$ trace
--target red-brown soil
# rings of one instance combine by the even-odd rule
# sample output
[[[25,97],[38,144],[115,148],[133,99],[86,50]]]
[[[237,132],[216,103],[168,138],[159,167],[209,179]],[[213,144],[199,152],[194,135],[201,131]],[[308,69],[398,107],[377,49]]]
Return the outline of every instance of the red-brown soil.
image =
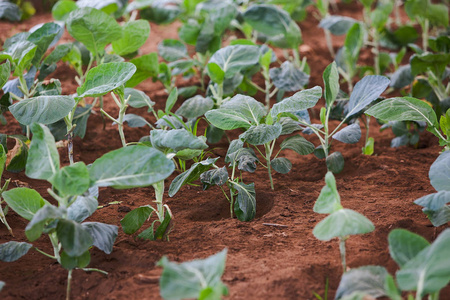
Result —
[[[260,167],[254,174],[244,173],[244,182],[255,182],[257,194],[257,217],[249,223],[229,218],[229,205],[217,187],[206,191],[194,186],[183,187],[175,197],[169,198],[166,192],[165,199],[176,218],[169,242],[136,240],[120,231],[112,253],[108,256],[94,247],[90,266],[110,272],[108,276],[76,270],[73,276],[72,299],[160,299],[158,281],[162,270],[154,264],[164,255],[179,262],[206,257],[228,247],[226,268],[223,279],[230,292],[228,299],[314,299],[313,291],[323,295],[326,278],[330,284],[329,299],[333,298],[342,272],[337,241],[321,242],[312,235],[313,228],[325,216],[314,213],[312,208],[324,184],[325,162],[312,155],[301,156],[286,150],[284,155],[293,162],[293,170],[286,175],[274,174],[275,190],[271,192],[266,171]],[[395,149],[389,147],[393,134],[389,131],[379,132],[379,126],[374,124],[370,130],[370,135],[375,138],[375,154],[367,157],[361,154],[362,141],[355,145],[334,144],[332,149],[343,152],[346,162],[344,171],[335,177],[344,207],[353,209],[367,216],[375,225],[375,231],[369,234],[350,237],[347,244],[348,267],[353,268],[365,265],[383,265],[393,274],[398,267],[390,258],[387,243],[387,233],[396,228],[404,228],[424,236],[430,242],[447,226],[435,229],[413,200],[434,191],[428,180],[428,169],[441,150],[436,138],[428,133],[422,134],[418,148],[406,147]],[[1,294],[1,299],[63,299],[65,295],[67,272],[55,262],[32,250],[25,256],[14,263],[0,263],[0,279],[7,283]],[[121,201],[121,205],[110,205],[98,210],[89,220],[118,225],[128,210],[151,203],[154,198],[154,190],[150,187],[128,190],[100,189],[99,204],[104,205],[113,201]],[[75,138],[75,160],[90,163],[105,153],[121,147],[117,129],[108,122],[105,131],[99,113],[90,117],[86,136],[83,140]],[[312,70],[310,87],[322,84],[322,72],[331,61],[325,42],[322,30],[317,27],[318,21],[311,14],[301,25],[305,45],[301,49],[301,55],[307,57]],[[156,44],[165,38],[177,38],[177,25],[157,26],[152,24],[151,37],[142,50],[143,54],[156,50]],[[28,29],[38,23],[51,21],[51,14],[42,14],[20,24],[0,22],[0,38],[4,39],[19,31]],[[25,241],[24,230],[27,222],[13,212],[6,216],[17,237],[12,238],[4,226],[0,226],[0,242]],[[46,190],[49,186],[42,181],[28,179],[23,173],[5,172],[2,179],[12,178],[11,188],[24,185],[37,189],[46,199],[51,199]],[[163,108],[167,95],[160,84],[148,80],[138,86],[157,103],[157,108]],[[63,94],[75,92],[74,72],[62,64],[52,76],[62,81]],[[147,129],[125,128],[127,142],[135,141],[149,133]],[[353,3],[348,5],[340,5],[340,13],[360,18],[360,6]],[[20,128],[7,113],[8,125],[0,127],[1,133],[20,134]],[[224,157],[228,143],[223,139],[220,144],[212,146],[214,156]],[[52,251],[48,237],[41,237],[34,245],[45,251]],[[140,114],[150,121],[155,121],[144,109],[129,109],[129,112]],[[112,101],[106,101],[106,110],[114,115],[118,112]],[[370,51],[365,50],[362,63],[371,63]],[[450,299],[450,289],[446,288],[441,294],[441,299]],[[69,163],[64,149],[60,149],[63,164]],[[334,38],[335,49],[342,44],[342,38]],[[266,226],[262,223],[278,223],[288,227]],[[166,186],[178,174],[176,171],[166,182]],[[305,136],[309,140],[317,144],[315,137]],[[62,40],[71,40],[67,33]]]

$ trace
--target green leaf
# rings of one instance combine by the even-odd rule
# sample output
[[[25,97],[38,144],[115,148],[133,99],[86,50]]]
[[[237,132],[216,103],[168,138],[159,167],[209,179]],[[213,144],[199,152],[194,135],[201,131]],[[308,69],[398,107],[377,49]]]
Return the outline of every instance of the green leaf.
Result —
[[[160,279],[160,293],[163,299],[199,298],[203,290],[209,287],[216,290],[218,286],[223,292],[225,287],[220,278],[224,274],[227,250],[226,249],[214,255],[202,260],[195,260],[178,264],[179,263],[171,262],[165,256],[157,263],[164,268]],[[214,299],[219,299],[221,295],[219,297]]]
[[[61,264],[65,269],[70,270],[77,268],[84,268],[88,266],[89,265],[91,256],[89,251],[84,252],[82,255],[78,256],[70,256],[64,251],[62,251],[60,256],[61,260]]]
[[[280,68],[274,68],[270,69],[269,73],[272,80],[274,84],[279,90],[290,91],[297,91],[301,89],[308,84],[310,76],[298,68],[290,61],[286,61],[281,64]]]
[[[441,226],[450,222],[450,206],[446,205],[436,210],[432,210],[425,208],[424,207],[423,211],[427,216],[427,217],[433,225],[433,226],[437,227]]]
[[[243,15],[245,22],[249,23],[255,30],[260,32],[268,36],[286,35],[289,25],[293,21],[287,12],[280,8],[274,5],[252,5],[245,11]]]
[[[46,23],[38,29],[30,34],[27,40],[37,45],[37,48],[34,57],[32,61],[33,65],[37,66],[40,65],[41,60],[45,53],[48,49],[57,36],[64,30],[63,27],[55,23]]]
[[[281,134],[282,126],[280,123],[276,123],[273,125],[262,124],[250,127],[247,131],[240,135],[240,139],[252,145],[262,145],[272,141],[278,138]]]
[[[1,291],[5,285],[5,282],[1,281],[0,282],[0,293]]]
[[[142,206],[137,208],[126,214],[124,218],[120,221],[123,230],[126,234],[130,235],[134,233],[141,228],[145,221],[147,220],[154,210],[151,206],[147,205],[146,206]]]
[[[313,211],[317,213],[326,214],[330,214],[343,208],[341,204],[340,196],[337,190],[336,182],[333,173],[329,171],[325,177],[325,185],[322,189],[320,194],[314,206]]]
[[[205,172],[200,175],[200,179],[203,185],[203,190],[205,190],[211,186],[214,185],[220,186],[224,185],[227,181],[229,177],[228,172],[225,166],[217,169],[213,169]]]
[[[96,56],[100,53],[103,53],[105,46],[122,38],[122,29],[115,19],[103,12],[93,8],[85,7],[71,12],[66,22],[67,29],[71,36],[86,46],[86,48]]]
[[[164,151],[168,149],[172,149],[176,152],[186,149],[193,149],[202,150],[208,148],[208,146],[204,141],[203,137],[198,137],[194,135],[189,131],[185,129],[176,129],[172,130],[152,130],[150,137],[152,145],[157,149]]]
[[[337,291],[336,292],[336,299],[341,299],[352,294],[352,293],[359,292],[372,297],[375,298],[386,296],[386,292],[384,288],[385,281],[388,274],[387,270],[383,267],[379,266],[364,266],[362,267],[356,268],[344,273],[342,277]]]
[[[31,98],[20,101],[10,106],[9,109],[18,122],[24,125],[30,125],[34,123],[49,124],[54,123],[68,115],[69,112],[73,109],[75,102],[73,98],[69,96],[39,96],[37,97]]]
[[[124,97],[126,100],[129,96],[129,99],[128,104],[132,107],[137,108],[148,107],[149,109],[155,105],[155,102],[151,101],[151,100],[144,92],[131,88],[125,88]]]
[[[25,229],[25,233],[30,242],[37,240],[41,235],[43,231],[46,224],[56,219],[62,218],[66,214],[66,209],[62,207],[58,207],[48,204],[46,204],[40,209],[36,212],[32,219],[27,225]]]
[[[358,143],[361,137],[361,129],[359,123],[355,123],[345,127],[333,135],[332,138],[341,142],[351,144]]]
[[[215,52],[209,61],[209,63],[215,63],[222,69],[225,74],[225,78],[231,78],[240,72],[250,68],[257,64],[258,64],[260,55],[259,47],[255,46],[243,45],[236,45],[232,46],[227,46]]]
[[[112,225],[96,222],[86,222],[80,225],[90,234],[93,240],[93,245],[107,254],[110,254],[113,249],[114,240],[115,241],[118,234],[118,226]]]
[[[239,128],[243,128],[248,129],[251,125],[246,116],[237,111],[229,109],[215,109],[209,111],[205,113],[205,116],[210,123],[217,128],[224,130],[231,130]]]
[[[35,123],[30,127],[33,134],[33,138],[31,142],[30,148],[26,165],[26,175],[31,178],[47,180],[58,171],[60,166],[59,155],[54,139],[48,128],[44,125]]]
[[[430,126],[438,127],[438,123],[436,115],[432,108],[426,103],[418,99],[411,97],[397,97],[384,100],[368,109],[365,113],[378,119],[386,121],[424,121]]]
[[[209,158],[207,159],[193,164],[189,169],[175,177],[170,185],[168,194],[171,198],[176,194],[183,185],[190,183],[200,178],[201,174],[209,170],[214,164],[218,158],[213,159]]]
[[[249,148],[242,148],[235,150],[237,151],[231,152],[235,149],[231,149],[231,144],[230,147],[227,152],[226,156],[225,161],[230,163],[231,166],[234,162],[238,163],[238,169],[244,171],[251,172],[251,173],[255,172],[257,166],[256,163],[260,161],[259,160],[255,153],[253,149]]]
[[[61,196],[76,196],[81,195],[89,189],[90,185],[89,172],[87,166],[82,162],[78,162],[72,165],[66,166],[60,169],[47,180],[57,189]]]
[[[6,262],[12,262],[17,260],[21,257],[25,255],[33,246],[33,245],[25,242],[21,242],[11,241],[6,243],[0,244],[0,260]]]
[[[57,223],[56,232],[59,240],[65,252],[70,256],[80,256],[88,250],[93,244],[93,240],[89,232],[83,228],[84,227],[80,224],[71,220],[61,219]]]
[[[266,110],[263,105],[263,104],[251,97],[239,94],[238,94],[228,100],[224,102],[220,108],[228,110],[233,110],[240,114],[244,115],[247,120],[255,125],[259,123],[262,118],[266,115]]]
[[[232,188],[234,188],[238,192],[237,197],[235,201],[233,209],[236,216],[240,221],[250,221],[255,218],[256,212],[256,194],[255,190],[254,183],[248,184],[241,183],[237,183],[233,182]]]
[[[422,297],[426,294],[430,294],[438,291],[448,284],[450,280],[450,258],[448,254],[448,249],[450,249],[450,229],[445,229],[432,244],[421,251],[412,259],[407,262],[396,274],[397,283],[403,291],[408,291],[417,290],[419,285],[423,287],[422,294],[419,296]]]
[[[411,75],[415,76],[426,73],[429,69],[431,71],[439,78],[444,74],[447,65],[450,64],[450,53],[441,53],[435,54],[426,52],[422,54],[413,56],[410,61],[411,71]]]
[[[359,57],[359,53],[364,41],[364,29],[360,23],[354,23],[350,29],[348,30],[346,38],[344,42],[343,54],[345,58],[346,64],[346,68],[353,69]],[[346,71],[351,71],[350,69]]]
[[[168,114],[171,110],[175,104],[178,98],[178,92],[177,88],[174,88],[170,93],[168,99],[167,97],[165,108],[165,112]]]
[[[316,225],[313,231],[314,236],[318,239],[323,241],[327,241],[333,238],[338,237],[342,238],[351,235],[368,233],[374,230],[374,226],[371,221],[364,216],[352,210],[343,208],[334,212],[328,216],[323,220]]]
[[[383,76],[374,75],[366,76],[356,84],[350,98],[348,105],[348,112],[345,118],[348,118],[356,114],[362,110],[367,106],[378,98],[384,91],[388,86],[390,82],[388,78]]]
[[[430,166],[429,176],[431,185],[438,191],[450,191],[450,170],[448,169],[450,165],[450,151],[446,151],[441,153],[434,163]]]
[[[274,158],[270,163],[273,169],[277,172],[283,174],[287,174],[292,168],[292,164],[289,159],[282,157],[276,157],[278,158]]]
[[[286,112],[295,112],[304,110],[310,108],[314,107],[322,95],[322,91],[321,87],[317,86],[310,89],[303,90],[296,93],[292,96],[288,98],[283,99],[281,102],[274,104],[270,112],[270,113],[275,120],[279,114]]]
[[[334,62],[327,66],[327,67],[323,73],[324,90],[324,96],[326,101],[327,107],[331,108],[339,92],[339,73],[337,67],[336,62]]]
[[[2,196],[9,207],[22,217],[30,221],[39,209],[40,209],[47,203],[41,196],[38,192],[32,189],[26,188],[15,188],[2,193]]]
[[[79,223],[83,221],[90,216],[97,210],[98,206],[98,193],[99,195],[98,187],[94,186],[82,195],[77,197],[70,205],[67,210],[67,215],[68,219],[73,220]]]
[[[367,141],[365,145],[362,149],[364,155],[372,155],[374,152],[374,140],[371,136]]]
[[[28,140],[27,139],[23,140],[19,138],[12,136],[15,138],[16,144],[17,145],[18,145],[17,151],[12,158],[7,167],[6,170],[12,172],[20,172],[25,169],[26,163],[27,163],[28,153],[28,145],[24,142]]]
[[[177,109],[175,113],[188,119],[195,119],[203,115],[214,107],[214,102],[211,98],[207,97],[206,98],[200,95],[197,95],[193,97],[188,99],[183,102],[179,109]]]
[[[0,145],[0,179],[2,176],[5,168],[7,157],[6,152],[4,147],[1,143]]]
[[[112,151],[104,155],[93,163],[89,170],[91,181],[100,187],[113,186],[111,187],[121,189],[135,187],[142,187],[150,185],[165,179],[174,171],[174,163],[161,152],[155,149],[144,146],[137,145],[130,146]]]
[[[208,75],[213,82],[219,84],[223,84],[225,76],[225,72],[222,69],[217,63],[211,62],[207,64],[207,67]]]
[[[448,203],[450,203],[450,191],[444,190],[436,193],[430,194],[422,197],[414,201],[414,203],[424,207],[430,210],[438,210],[440,209]]]
[[[7,54],[9,54],[14,65],[15,65],[15,69],[13,75],[18,76],[22,75],[25,70],[29,69],[38,47],[34,43],[27,41],[19,41],[11,45],[7,50]]]
[[[11,65],[9,60],[6,61],[6,62],[0,65],[0,89],[2,88],[9,79],[11,70]]]
[[[180,41],[179,40],[171,39],[166,39],[159,43],[158,46],[158,53],[161,57],[167,61],[172,62],[181,59],[185,58],[189,58],[186,46]]]
[[[55,20],[61,21],[65,21],[68,17],[70,13],[78,8],[77,4],[73,1],[69,0],[60,0],[53,5],[52,10],[52,15]]]
[[[415,257],[424,249],[430,245],[430,244],[427,240],[420,236],[404,229],[395,229],[390,232],[388,237],[389,245],[389,251],[392,258],[401,268],[407,263]]]
[[[319,26],[321,28],[328,30],[334,35],[343,35],[347,33],[349,29],[353,26],[354,23],[358,22],[358,21],[350,17],[334,15],[328,15],[320,21]]]
[[[85,97],[95,97],[104,95],[124,85],[133,75],[136,71],[136,66],[131,63],[121,62],[117,62],[115,63],[108,63],[102,64],[89,70],[86,76],[84,84],[81,87],[77,88],[78,97],[82,98]]]
[[[341,172],[343,170],[344,166],[344,159],[341,153],[339,152],[333,152],[333,153],[326,157],[326,161],[327,169],[335,174],[337,174]]]
[[[0,3],[0,19],[6,19],[10,21],[20,21],[22,16],[22,13],[20,9],[16,4],[4,1],[3,1],[1,2]]]
[[[301,155],[306,155],[312,153],[314,150],[314,145],[301,136],[300,135],[297,135],[286,138],[280,145],[281,150],[288,149],[290,149],[296,152]]]
[[[128,54],[136,52],[146,41],[148,39],[150,32],[150,26],[148,21],[142,20],[136,20],[134,21],[130,21],[124,24],[122,27],[123,34],[121,39],[116,40],[112,41],[112,46],[115,53],[122,56]]]

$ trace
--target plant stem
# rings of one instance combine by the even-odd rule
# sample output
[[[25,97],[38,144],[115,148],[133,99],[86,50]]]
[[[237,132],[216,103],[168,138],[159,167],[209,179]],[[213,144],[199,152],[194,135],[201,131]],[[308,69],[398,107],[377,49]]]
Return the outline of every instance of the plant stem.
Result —
[[[333,59],[335,56],[335,54],[332,43],[332,39],[330,31],[328,29],[324,29],[324,32],[328,49]]]
[[[428,39],[429,25],[429,21],[426,17],[425,19],[422,28],[422,39],[423,39],[422,43],[423,47],[423,51],[427,52],[428,44]]]
[[[108,272],[95,268],[82,268],[83,271],[88,272],[98,272],[105,275],[108,275]]]
[[[347,272],[346,271],[346,249],[345,242],[347,238],[345,237],[340,237],[339,240],[339,247],[341,256],[341,260],[343,268],[343,273]]]
[[[59,250],[60,252],[59,246],[59,242],[57,237],[56,232],[53,232],[49,234],[49,237],[53,247],[54,252],[54,256],[56,260],[60,263],[60,257]]]
[[[364,148],[365,148],[369,139],[369,133],[371,117],[367,115],[366,116],[366,122],[365,126],[366,128],[366,132]]]
[[[68,271],[67,285],[66,296],[66,300],[70,300],[71,284],[72,276],[72,272],[73,270],[72,269]]]
[[[56,257],[49,254],[41,250],[36,247],[35,246],[35,250],[40,253],[50,258],[55,259],[56,259]]]
[[[271,165],[270,161],[272,152],[271,150],[270,143],[267,143],[263,146],[265,147],[265,151],[266,155],[265,157],[267,165],[268,173],[269,178],[270,182],[271,189],[274,190],[274,186],[271,171]]]
[[[379,36],[376,28],[374,28],[372,32],[372,36],[374,45],[373,50],[372,48],[374,55],[374,61],[375,75],[380,75],[381,73],[380,69],[379,52]]]
[[[154,202],[156,203],[157,207],[157,212],[160,223],[162,223],[164,220],[165,216],[163,203],[164,185],[164,180],[162,180],[152,185],[155,191],[155,196],[156,200]]]
[[[294,58],[294,63],[297,68],[300,68],[301,64],[299,51],[298,46],[294,48],[292,48],[292,50]]]
[[[12,230],[8,223],[4,214],[2,206],[0,204],[0,219],[2,222],[6,227],[12,236],[14,237],[14,235]]]

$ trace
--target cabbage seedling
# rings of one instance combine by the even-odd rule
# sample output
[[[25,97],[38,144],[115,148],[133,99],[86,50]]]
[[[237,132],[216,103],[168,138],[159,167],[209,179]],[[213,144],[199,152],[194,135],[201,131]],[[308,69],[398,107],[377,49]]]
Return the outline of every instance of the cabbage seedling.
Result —
[[[1,186],[0,193],[0,221],[5,225],[12,236],[14,236],[13,232],[7,221],[5,216],[8,210],[8,207],[3,208],[2,204],[4,203],[2,196],[3,192],[7,190],[9,185],[10,179],[6,180],[5,179],[5,183],[2,188]],[[2,177],[4,169],[5,169],[6,165],[6,153],[4,147],[0,143],[0,178]]]
[[[341,204],[339,193],[338,193],[334,176],[332,172],[328,172],[325,177],[325,181],[326,185],[322,188],[321,192],[313,208],[314,212],[329,215],[315,226],[313,233],[316,238],[323,241],[328,241],[335,237],[339,237],[339,247],[341,255],[341,258],[344,274],[347,268],[346,263],[346,253],[345,242],[349,237],[351,235],[368,233],[374,231],[374,224],[364,216],[350,209],[345,209]]]

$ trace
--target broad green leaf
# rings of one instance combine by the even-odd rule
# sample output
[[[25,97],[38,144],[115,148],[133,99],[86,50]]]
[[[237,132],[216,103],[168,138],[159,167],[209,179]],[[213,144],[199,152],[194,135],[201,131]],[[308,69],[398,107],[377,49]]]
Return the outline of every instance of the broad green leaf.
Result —
[[[342,277],[337,291],[336,292],[336,299],[341,299],[354,293],[359,292],[372,297],[375,298],[386,296],[386,292],[384,286],[388,274],[387,270],[383,267],[379,266],[364,266],[362,267],[356,268],[344,273]]]
[[[219,142],[222,138],[224,134],[224,130],[221,129],[214,126],[215,125],[210,124],[207,128],[206,134],[207,140],[209,143],[214,144]]]
[[[421,251],[412,259],[407,262],[396,274],[397,282],[401,290],[408,291],[417,290],[418,286],[422,286],[423,288],[421,296],[422,297],[426,294],[430,294],[440,290],[448,284],[450,280],[450,257],[448,254],[448,249],[450,249],[450,229],[447,229],[442,232],[432,244]]]
[[[334,35],[345,35],[354,23],[358,22],[358,21],[350,17],[334,15],[328,15],[320,21],[319,26],[320,27],[324,29],[328,30]]]
[[[292,118],[288,117],[283,117],[281,118],[280,118],[279,122],[282,126],[282,130],[281,135],[287,135],[293,133],[293,132],[302,130],[302,128],[296,120],[295,122]],[[268,118],[272,117],[271,116],[269,113]],[[267,124],[267,120],[266,118],[266,122]]]
[[[259,47],[255,46],[243,45],[236,45],[232,46],[227,46],[214,53],[208,63],[216,63],[223,70],[225,74],[225,78],[231,78],[238,73],[244,70],[248,69],[252,67],[256,64],[258,64],[260,55]]]
[[[87,122],[91,113],[92,109],[92,105],[86,105],[85,107],[79,106],[76,107],[74,116],[73,120],[73,124],[76,125],[74,132],[73,132],[75,136],[79,136],[80,138],[84,138],[86,131],[87,126]],[[67,138],[67,126],[63,119],[57,122],[47,125],[53,135],[57,141],[62,140]]]
[[[339,141],[344,143],[351,144],[358,143],[361,138],[361,129],[359,123],[355,123],[345,127],[333,135],[332,138]]]
[[[387,77],[375,75],[366,76],[356,84],[350,97],[348,105],[348,112],[345,118],[348,118],[356,114],[362,110],[367,106],[378,98],[385,90],[389,85],[390,81]]]
[[[274,5],[252,5],[245,11],[243,15],[245,22],[249,23],[255,30],[260,32],[268,36],[284,35],[288,32],[288,27],[293,21],[287,12],[280,8]]]
[[[413,76],[417,76],[419,74],[423,74],[430,70],[435,74],[435,76],[441,77],[444,72],[445,72],[446,68],[450,63],[450,53],[438,53],[436,54],[427,52],[422,54],[413,56],[410,61],[411,73]]]
[[[175,113],[188,119],[195,119],[204,115],[207,111],[211,110],[214,106],[214,102],[211,98],[207,97],[206,98],[200,95],[197,95],[188,99],[183,102],[179,109],[177,109]]]
[[[98,198],[99,192],[97,186],[93,186],[87,191],[82,195],[77,197],[70,205],[67,210],[67,215],[68,219],[73,220],[80,223],[93,214],[97,210],[98,206]]]
[[[151,131],[150,137],[153,147],[162,151],[169,149],[171,149],[177,152],[181,150],[188,149],[195,149],[200,150],[208,148],[208,146],[205,142],[202,137],[198,137],[194,135],[190,132],[185,129],[165,130],[155,130],[157,129]]]
[[[212,0],[206,1],[199,1],[200,3],[196,6],[196,10],[201,12],[205,14],[209,19],[213,21],[214,27],[214,34],[217,36],[221,36],[226,29],[230,26],[230,22],[234,19],[238,13],[237,6],[236,4],[230,1]]]
[[[209,111],[205,113],[205,116],[210,123],[214,126],[223,130],[231,130],[239,128],[243,128],[248,129],[251,125],[246,116],[237,111],[229,109],[215,109]]]
[[[450,169],[449,171],[450,163],[450,151],[446,151],[441,153],[434,163],[430,166],[429,176],[431,185],[438,191],[450,191]]]
[[[137,108],[148,107],[149,111],[155,104],[155,102],[151,101],[151,99],[142,91],[136,89],[130,88],[125,88],[124,97],[126,100],[129,96],[128,104],[132,107]]]
[[[249,148],[240,148],[234,151],[235,152],[229,152],[232,151],[230,144],[230,147],[227,152],[225,162],[229,162],[231,167],[234,163],[238,163],[238,169],[244,171],[251,172],[251,173],[255,172],[257,166],[256,164],[259,160],[255,153],[253,149]]]
[[[104,155],[93,163],[89,170],[90,176],[92,183],[100,187],[113,186],[111,187],[121,189],[135,187],[142,187],[147,186],[165,179],[174,171],[174,163],[161,152],[155,149],[144,146],[136,145],[112,151]]]
[[[2,193],[2,196],[9,207],[15,211],[19,215],[27,220],[31,220],[38,210],[40,209],[47,203],[41,196],[38,192],[32,189],[22,187],[9,190]]]
[[[174,2],[170,0],[159,0],[155,1],[152,1],[151,5],[146,7],[145,9],[140,10],[140,18],[145,19],[157,24],[168,24],[174,21],[181,12],[180,3],[178,2]]]
[[[214,185],[220,186],[224,185],[227,181],[229,177],[228,172],[225,166],[217,169],[213,169],[205,172],[200,175],[200,179],[203,185],[203,190],[205,190],[211,186]]]
[[[310,108],[314,107],[322,95],[322,91],[321,87],[317,86],[310,89],[303,90],[296,93],[292,96],[281,101],[281,102],[274,104],[270,112],[270,113],[275,120],[279,114],[286,112],[295,112],[304,110]]]
[[[116,40],[112,41],[112,46],[115,53],[122,56],[128,54],[135,52],[143,45],[148,38],[150,33],[150,26],[148,22],[144,20],[136,20],[134,21],[130,21],[124,24],[122,27],[123,34],[121,39]]]
[[[262,118],[266,115],[266,111],[262,103],[259,102],[253,98],[245,95],[238,94],[228,100],[224,102],[220,108],[222,109],[233,110],[245,116],[247,120],[255,125],[259,123]]]
[[[247,131],[240,135],[240,139],[252,145],[262,145],[272,141],[278,138],[281,134],[282,126],[280,123],[276,123],[273,125],[262,124],[250,127]]]
[[[432,108],[426,103],[418,99],[411,97],[397,97],[384,100],[368,109],[365,113],[378,119],[386,121],[417,121],[426,122],[430,126],[438,127],[438,123],[436,115]]]
[[[1,281],[0,282],[0,293],[1,291],[5,285],[5,282]]]
[[[93,240],[93,245],[95,246],[107,254],[111,253],[113,249],[113,245],[116,238],[118,234],[118,226],[112,225],[96,222],[86,222],[80,225],[90,234]]]
[[[291,61],[286,61],[281,64],[280,68],[272,68],[269,73],[272,80],[274,84],[278,89],[286,91],[297,91],[301,89],[308,84],[310,76],[296,67]]]
[[[88,7],[95,8],[104,12],[110,15],[114,13],[123,7],[126,3],[124,0],[78,0],[76,4],[80,7]]]
[[[344,159],[342,154],[340,153],[342,152],[333,152],[328,156],[326,157],[326,161],[327,169],[335,174],[337,174],[341,172],[343,170],[344,166]]]
[[[436,193],[430,194],[422,197],[414,201],[414,203],[424,207],[430,210],[438,210],[440,209],[448,203],[450,203],[450,191],[444,190]]]
[[[56,229],[56,233],[64,251],[70,256],[80,256],[88,250],[93,244],[93,240],[89,232],[80,224],[71,220],[59,219]]]
[[[29,149],[27,144],[26,143],[27,139],[23,140],[14,136],[11,137],[15,138],[15,139],[17,150],[14,154],[6,169],[7,171],[14,172],[20,172],[25,169],[25,168],[27,161]],[[6,147],[6,142],[4,146]]]
[[[15,4],[10,2],[5,1],[1,1],[3,2],[0,2],[0,19],[6,19],[10,21],[20,21],[22,17],[22,13],[19,7]]]
[[[203,150],[188,149],[184,149],[176,152],[176,157],[182,160],[190,160],[200,156],[202,154]]]
[[[324,97],[326,101],[327,107],[331,108],[339,92],[339,73],[338,71],[336,62],[334,62],[329,65],[328,65],[323,73],[324,90]]]
[[[6,54],[10,55],[12,61],[15,66],[14,74],[13,75],[17,76],[22,75],[24,71],[30,67],[38,47],[34,43],[24,40],[26,41],[19,41],[11,45],[7,50]]]
[[[223,84],[223,82],[225,78],[225,73],[222,69],[217,63],[211,62],[207,64],[207,67],[208,75],[212,81],[213,82],[219,84]]]
[[[95,97],[104,95],[124,85],[133,75],[136,71],[136,66],[131,63],[121,62],[114,63],[108,63],[102,64],[89,70],[84,83],[81,87],[77,88],[78,98],[88,97]]]
[[[0,65],[0,89],[2,88],[9,79],[11,70],[11,65],[9,60],[6,61],[6,62]]]
[[[273,169],[277,172],[283,174],[287,174],[292,168],[292,163],[287,158],[281,157],[277,157],[270,161],[270,163]]]
[[[432,210],[425,208],[424,207],[423,211],[427,216],[427,217],[433,225],[433,226],[437,227],[441,226],[450,222],[450,206],[446,205],[436,210]]]
[[[137,208],[133,210],[127,214],[125,216],[120,222],[122,226],[124,233],[131,235],[141,228],[145,221],[147,220],[154,210],[153,208],[148,205],[144,206],[142,206]]]
[[[168,115],[169,113],[175,104],[178,98],[178,89],[176,88],[174,88],[170,93],[166,101],[165,107],[165,111]]]
[[[1,143],[0,146],[0,178],[1,178],[5,169],[6,162],[7,158],[6,152],[4,147]]]
[[[344,208],[336,211],[331,214],[324,219],[316,225],[313,231],[314,236],[318,239],[323,241],[327,241],[333,238],[338,237],[342,238],[351,235],[368,233],[374,230],[374,226],[371,221],[364,216],[352,210]]]
[[[70,256],[64,251],[62,251],[60,256],[61,260],[61,264],[65,269],[70,270],[77,268],[84,268],[88,266],[90,262],[91,257],[89,251],[84,252],[82,255],[78,256]]]
[[[389,245],[389,251],[392,258],[401,268],[407,263],[415,257],[424,249],[430,245],[430,244],[427,240],[420,236],[404,229],[395,229],[390,232],[388,237]]]
[[[301,136],[299,135],[294,135],[296,136],[289,137],[284,140],[281,144],[280,146],[281,150],[288,149],[290,149],[296,152],[301,155],[306,155],[312,153],[314,150],[314,145]]]
[[[12,262],[17,260],[21,257],[25,255],[33,246],[33,245],[25,242],[21,242],[11,241],[6,243],[0,244],[0,261],[8,262]]]
[[[327,172],[325,179],[325,185],[322,189],[320,194],[314,206],[313,211],[317,213],[326,214],[330,214],[343,208],[341,204],[340,196],[337,189],[335,178],[332,172]]]
[[[362,149],[363,154],[366,155],[372,155],[374,152],[374,138],[371,137],[370,136],[365,145]]]
[[[60,169],[47,180],[57,189],[61,196],[76,196],[81,195],[87,191],[90,186],[89,172],[87,166],[82,162],[78,162],[72,165],[66,166]]]
[[[172,62],[180,59],[189,58],[186,46],[180,41],[179,40],[171,39],[166,39],[159,43],[158,46],[158,53],[161,57],[167,61]]]
[[[359,23],[354,23],[350,29],[348,30],[346,38],[344,42],[343,52],[346,62],[348,68],[353,68],[357,61],[359,57],[359,53],[364,41],[364,31],[363,26]]]
[[[235,183],[234,181],[232,186],[238,193],[234,205],[233,209],[236,216],[240,221],[250,221],[255,218],[256,212],[256,194],[255,190],[254,183],[249,184],[239,183]]]
[[[52,15],[55,20],[61,21],[65,21],[68,17],[70,13],[78,8],[77,4],[74,1],[70,0],[60,0],[54,4],[52,8]]]
[[[200,178],[201,174],[209,170],[217,160],[218,158],[213,159],[209,158],[207,159],[193,164],[189,169],[175,177],[170,185],[168,193],[170,197],[173,197],[179,190],[183,185],[190,183]]]
[[[48,204],[47,204],[37,211],[31,220],[27,225],[25,229],[25,233],[30,242],[37,240],[41,235],[44,229],[46,224],[56,219],[60,219],[65,215],[66,209],[62,207],[58,207]]]
[[[198,298],[203,290],[209,287],[213,289],[221,288],[222,292],[226,290],[221,278],[224,272],[227,251],[226,249],[203,260],[197,260],[181,263],[170,262],[165,256],[158,262],[158,266],[163,266],[163,271],[160,280],[160,293],[163,299],[171,299]],[[218,297],[209,299],[219,299],[221,295]],[[203,299],[207,300],[208,298]]]
[[[125,114],[123,118],[123,123],[127,123],[129,127],[133,128],[142,127],[143,127],[150,124],[142,117],[138,115],[134,114]],[[114,122],[113,121],[113,125],[115,125],[118,123]]]
[[[55,23],[47,23],[29,35],[27,40],[37,45],[37,48],[34,57],[32,61],[33,65],[39,65],[43,56],[50,46],[55,39],[64,29],[63,27]]]
[[[84,44],[89,51],[95,56],[104,52],[105,46],[113,42],[122,38],[122,29],[115,19],[102,11],[92,8],[84,7],[71,12],[66,22],[67,29],[71,36],[75,38],[78,41]]]
[[[9,107],[9,109],[18,122],[24,125],[30,125],[34,123],[49,124],[54,123],[68,115],[75,105],[75,102],[73,98],[69,96],[38,96],[17,102]]]
[[[47,180],[59,171],[60,166],[59,155],[58,151],[56,147],[54,138],[46,126],[35,123],[30,127],[33,135],[26,165],[26,175],[31,178]]]
[[[401,66],[391,75],[390,80],[391,80],[390,87],[392,87],[396,89],[401,89],[411,84],[414,79],[413,75],[411,73],[411,66],[409,65],[403,65],[405,66]]]

